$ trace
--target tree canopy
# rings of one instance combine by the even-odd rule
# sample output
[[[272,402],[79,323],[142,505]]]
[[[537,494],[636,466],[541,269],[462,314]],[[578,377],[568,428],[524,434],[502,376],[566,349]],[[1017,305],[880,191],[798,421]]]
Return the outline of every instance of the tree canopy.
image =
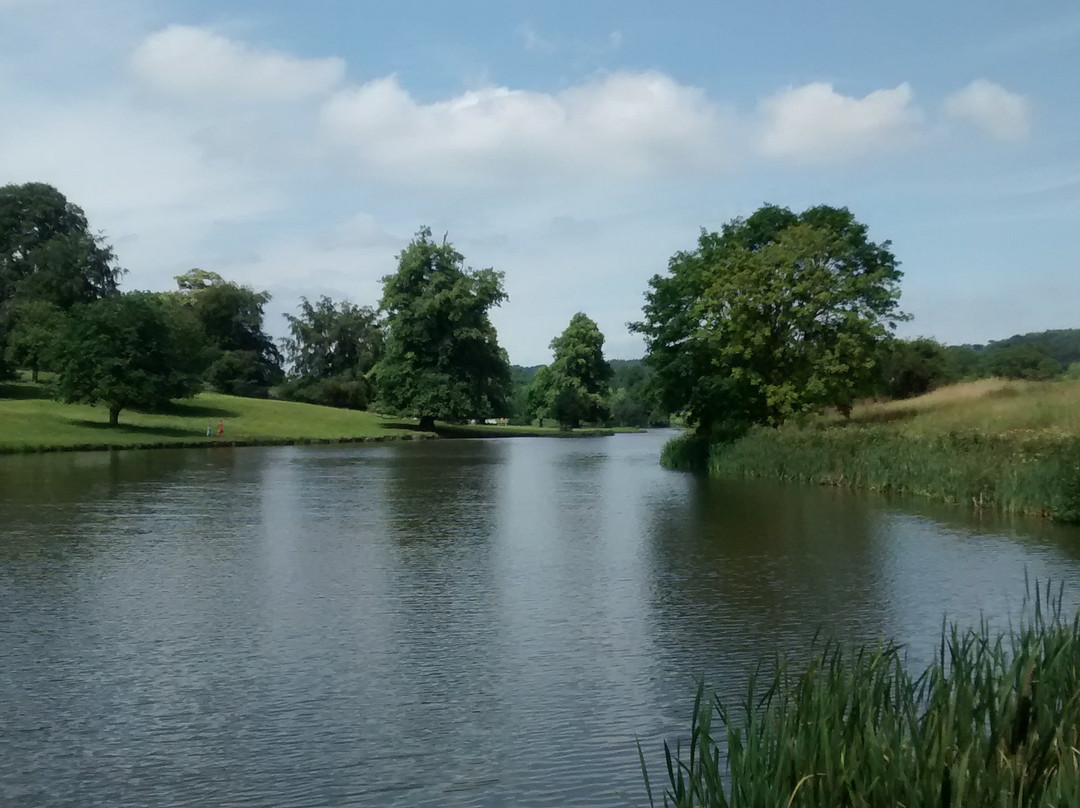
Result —
[[[904,315],[898,309],[900,270],[887,241],[879,244],[869,241],[867,228],[846,209],[818,205],[799,214],[768,204],[745,219],[734,219],[717,232],[702,231],[696,250],[677,253],[669,263],[668,274],[650,279],[643,320],[630,326],[646,338],[647,362],[653,367],[666,410],[685,412],[701,431],[753,423],[779,423],[790,416],[828,406],[848,407],[855,396],[869,392],[874,384],[878,347]]]
[[[603,356],[604,338],[596,323],[583,313],[576,313],[562,334],[554,338],[550,344],[554,354],[552,364],[536,375],[527,400],[532,415],[555,418],[563,427],[578,427],[581,421],[606,422],[612,417],[609,403],[612,369]]]
[[[109,423],[116,426],[120,411],[128,407],[159,408],[175,398],[191,395],[198,390],[198,346],[202,331],[189,310],[172,302],[167,296],[143,292],[134,292],[103,299],[76,307],[67,318],[60,341],[57,392],[66,402],[103,404],[109,409]]]
[[[384,354],[374,369],[382,402],[391,410],[420,417],[422,426],[429,428],[436,418],[454,421],[503,413],[510,393],[509,361],[498,343],[496,331],[487,312],[506,299],[502,273],[490,268],[475,270],[464,266],[464,257],[444,238],[441,244],[433,241],[430,229],[425,226],[399,255],[397,272],[383,278],[382,310],[386,313],[386,338]]]
[[[30,356],[35,367],[42,361],[40,335],[26,330],[40,331],[42,306],[26,307],[30,304],[43,304],[61,310],[116,293],[118,280],[124,271],[116,265],[114,253],[100,236],[91,233],[85,214],[54,187],[43,183],[0,186],[0,364],[16,322],[16,311],[20,309],[16,353],[23,358]]]
[[[288,397],[315,403],[360,409],[365,408],[372,397],[372,385],[368,377],[383,351],[383,335],[377,314],[371,307],[355,305],[347,301],[336,303],[329,297],[323,296],[313,303],[306,298],[301,298],[299,315],[286,315],[291,336],[282,341],[291,367],[292,378],[282,391]]]
[[[116,264],[112,250],[101,237],[91,233],[85,214],[52,186],[41,183],[0,186],[0,304],[15,298],[45,300],[65,309],[79,302],[86,302],[115,293],[118,281],[123,272]]]
[[[216,273],[196,268],[176,278],[182,300],[189,305],[202,327],[206,337],[205,379],[214,389],[228,394],[249,395],[265,395],[269,387],[282,377],[282,356],[271,337],[264,330],[264,308],[271,299],[271,295],[224,279]]]

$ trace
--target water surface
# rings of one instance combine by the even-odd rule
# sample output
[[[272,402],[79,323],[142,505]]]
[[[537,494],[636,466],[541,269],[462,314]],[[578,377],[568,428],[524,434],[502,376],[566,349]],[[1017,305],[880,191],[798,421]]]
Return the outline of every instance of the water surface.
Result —
[[[140,451],[0,458],[0,804],[7,806],[613,806],[644,802],[634,738],[658,764],[661,740],[685,733],[696,676],[734,694],[757,659],[778,649],[804,654],[818,628],[850,641],[890,637],[906,643],[916,662],[930,655],[944,613],[965,622],[1017,613],[1027,577],[1063,581],[1071,604],[1080,590],[1080,532],[1037,522],[976,519],[964,509],[892,502],[830,489],[708,481],[660,469],[657,459],[663,433],[606,438],[420,442],[341,447]]]

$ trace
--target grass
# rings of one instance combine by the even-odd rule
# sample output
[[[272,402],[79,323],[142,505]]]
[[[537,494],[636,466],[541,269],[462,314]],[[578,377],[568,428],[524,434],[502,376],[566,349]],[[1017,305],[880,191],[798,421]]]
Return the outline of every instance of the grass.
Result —
[[[700,687],[694,706],[689,747],[664,745],[668,777],[662,804],[679,808],[755,808],[761,806],[797,808],[976,807],[1080,806],[1080,618],[1064,619],[1060,598],[1035,594],[1034,618],[1006,632],[994,631],[985,623],[975,629],[943,628],[936,659],[916,677],[907,672],[900,648],[890,644],[847,651],[830,642],[803,668],[778,659],[770,676],[758,670],[743,701],[732,707],[718,697],[706,700]],[[643,755],[642,766],[650,803],[655,804]]]
[[[121,448],[145,448],[216,445],[262,445],[319,442],[344,442],[430,437],[583,436],[610,434],[609,430],[575,430],[571,433],[530,427],[460,426],[437,424],[434,433],[419,431],[415,422],[368,412],[346,410],[293,402],[244,398],[208,393],[175,403],[167,412],[151,413],[129,410],[121,411],[119,427],[109,427],[105,408],[64,404],[50,399],[48,387],[23,381],[0,385],[0,453]],[[224,436],[220,440],[216,434],[219,421],[224,423]],[[209,426],[213,435],[205,436]]]
[[[849,422],[834,414],[777,429],[757,428],[738,441],[711,446],[708,462],[709,473],[719,476],[764,477],[914,495],[1005,512],[1049,516],[1065,522],[1080,522],[1080,383],[1073,381],[1035,383],[991,379],[945,388],[916,399],[856,406]]]

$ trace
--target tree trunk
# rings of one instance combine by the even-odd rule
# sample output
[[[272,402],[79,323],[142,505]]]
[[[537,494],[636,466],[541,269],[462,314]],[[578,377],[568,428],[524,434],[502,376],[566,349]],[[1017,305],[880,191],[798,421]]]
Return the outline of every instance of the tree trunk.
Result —
[[[39,381],[39,369],[36,363],[31,367],[31,372],[32,382],[36,385]]]
[[[118,426],[118,417],[121,410],[121,406],[115,405],[110,405],[109,410],[109,426]]]
[[[418,428],[424,431],[434,431],[435,427],[435,421],[434,416],[426,415],[420,417]]]

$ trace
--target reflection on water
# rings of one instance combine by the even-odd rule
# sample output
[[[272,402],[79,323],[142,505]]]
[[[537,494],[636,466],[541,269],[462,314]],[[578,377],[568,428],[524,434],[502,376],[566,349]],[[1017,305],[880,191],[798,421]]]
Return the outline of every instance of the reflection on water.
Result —
[[[389,806],[622,805],[621,793],[642,804],[635,737],[658,763],[660,739],[684,732],[696,676],[734,694],[755,661],[780,649],[803,654],[818,628],[847,640],[898,639],[918,662],[930,652],[944,611],[965,622],[1017,613],[1026,577],[1064,581],[1071,603],[1080,591],[1080,532],[1042,523],[975,518],[965,511],[815,488],[709,481],[664,471],[657,464],[661,433],[600,439],[431,442],[329,448],[213,449],[0,458],[0,805],[281,805]]]

